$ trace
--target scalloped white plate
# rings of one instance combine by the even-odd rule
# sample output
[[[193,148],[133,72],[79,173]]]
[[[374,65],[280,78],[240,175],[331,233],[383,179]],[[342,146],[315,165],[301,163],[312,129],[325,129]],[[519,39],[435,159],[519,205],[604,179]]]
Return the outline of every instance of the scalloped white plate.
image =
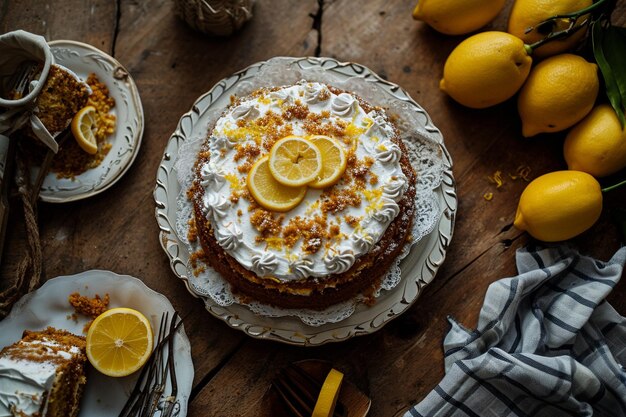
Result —
[[[40,330],[50,326],[81,335],[88,318],[79,315],[78,320],[74,321],[70,316],[75,312],[68,301],[68,297],[73,291],[92,298],[96,293],[103,297],[107,292],[110,296],[110,307],[130,307],[142,312],[150,321],[153,328],[158,330],[161,314],[169,311],[171,315],[175,311],[167,298],[149,288],[139,279],[102,270],[90,270],[76,275],[59,277],[49,280],[41,287],[35,291],[26,295],[16,303],[7,317],[0,322],[0,347],[8,346],[20,339],[24,330]],[[135,385],[138,373],[123,378],[114,378],[103,375],[88,366],[87,371],[87,383],[81,405],[80,417],[106,417],[117,416],[122,409]],[[187,403],[191,393],[194,371],[191,355],[191,347],[182,325],[174,339],[174,352],[180,409],[179,417],[185,417],[187,413]],[[169,392],[169,381],[165,392]]]
[[[119,180],[133,163],[141,144],[144,126],[143,109],[137,88],[131,76],[119,62],[105,53],[90,45],[74,41],[64,40],[49,41],[55,62],[70,69],[82,79],[86,80],[90,73],[94,73],[108,87],[110,94],[115,100],[115,106],[111,111],[116,117],[116,131],[107,139],[113,146],[100,165],[77,176],[73,179],[57,178],[55,173],[49,173],[45,178],[40,193],[41,200],[54,203],[70,202],[90,197],[106,190]]]
[[[402,272],[402,281],[390,291],[384,291],[373,306],[358,305],[355,312],[345,320],[316,327],[306,325],[297,317],[265,317],[254,314],[245,306],[236,304],[226,307],[219,306],[211,298],[198,293],[191,282],[195,277],[187,277],[188,250],[176,234],[177,198],[180,188],[174,166],[178,150],[183,143],[206,135],[208,114],[211,110],[224,108],[229,104],[230,96],[237,85],[255,76],[266,62],[259,62],[218,82],[210,91],[199,97],[189,112],[182,116],[176,129],[165,147],[163,158],[159,167],[154,195],[156,203],[156,216],[160,231],[161,245],[169,258],[172,269],[194,296],[202,298],[208,311],[232,327],[243,331],[252,337],[305,346],[314,346],[348,339],[354,336],[373,333],[403,312],[415,302],[423,286],[431,282],[443,261],[452,236],[457,202],[452,171],[452,161],[444,145],[441,133],[433,124],[426,112],[400,87],[382,79],[366,67],[352,63],[342,63],[330,58],[273,58],[283,60],[303,69],[323,69],[342,79],[357,77],[375,85],[392,99],[402,101],[417,113],[422,124],[417,127],[436,137],[441,149],[441,156],[444,167],[443,180],[435,192],[441,211],[441,215],[433,231],[414,246],[400,265]]]

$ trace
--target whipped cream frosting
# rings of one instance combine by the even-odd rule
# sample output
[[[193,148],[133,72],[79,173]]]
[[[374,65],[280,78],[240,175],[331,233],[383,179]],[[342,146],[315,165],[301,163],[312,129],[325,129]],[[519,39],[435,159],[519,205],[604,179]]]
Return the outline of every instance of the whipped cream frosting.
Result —
[[[281,280],[295,280],[341,273],[349,270],[359,257],[369,252],[380,239],[400,210],[398,203],[409,185],[400,165],[402,152],[399,146],[391,140],[395,135],[394,128],[380,109],[366,111],[352,94],[344,92],[335,95],[325,84],[301,82],[295,85],[259,92],[241,100],[227,111],[216,123],[209,136],[209,161],[200,166],[198,181],[205,191],[202,202],[204,214],[211,223],[218,244],[242,265],[259,276]],[[304,201],[287,213],[274,213],[272,220],[279,224],[283,232],[268,235],[265,231],[266,222],[254,222],[255,211],[249,196],[245,196],[247,171],[251,163],[269,153],[271,146],[264,146],[265,126],[281,114],[283,118],[277,123],[282,131],[305,138],[312,135],[310,125],[329,126],[328,135],[337,139],[367,172],[360,186],[355,188],[353,178],[342,179],[329,190],[308,189]],[[295,243],[285,244],[285,226],[323,218],[320,225],[331,231],[322,239],[297,239]],[[352,190],[358,200],[334,210],[324,209],[323,201],[327,201],[331,192],[338,194]],[[252,156],[246,159],[245,149],[254,149]],[[333,133],[333,126],[342,132],[335,137]]]
[[[38,362],[15,358],[10,355],[0,356],[0,417],[45,415],[47,407],[47,394],[52,387],[55,380],[58,365],[53,360]],[[47,356],[69,359],[73,355],[80,354],[80,349],[76,347],[71,347],[69,352],[58,350],[59,345],[55,342],[49,341],[40,341],[26,342],[20,341],[20,352],[26,355],[35,354],[43,347]]]

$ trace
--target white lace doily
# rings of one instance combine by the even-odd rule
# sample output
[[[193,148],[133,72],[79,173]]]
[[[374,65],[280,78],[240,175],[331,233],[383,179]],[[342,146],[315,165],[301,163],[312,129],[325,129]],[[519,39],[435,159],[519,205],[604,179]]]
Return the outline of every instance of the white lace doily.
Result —
[[[423,128],[423,115],[416,113],[406,102],[395,99],[366,78],[354,77],[347,78],[338,76],[318,67],[303,68],[278,59],[268,61],[255,76],[241,81],[233,88],[235,96],[244,97],[259,88],[294,84],[301,80],[321,82],[357,94],[371,104],[383,107],[389,116],[393,117],[408,151],[408,156],[417,174],[415,210],[411,241],[405,245],[400,255],[387,272],[377,296],[382,292],[393,289],[401,280],[401,261],[420,240],[432,231],[442,212],[434,192],[442,180],[443,167],[440,143],[435,135]],[[198,152],[211,127],[226,108],[211,108],[206,116],[206,129],[196,132],[179,146],[176,162],[174,166],[181,191],[177,199],[176,230],[179,238],[192,254],[200,249],[198,242],[189,242],[187,238],[193,207],[186,194],[193,179],[193,166]],[[283,309],[256,302],[245,304],[256,314],[272,317],[295,316],[311,327],[341,321],[352,315],[360,297],[332,306],[324,311]],[[196,275],[189,263],[187,269],[189,284],[197,294],[208,297],[221,306],[228,306],[235,303],[244,304],[231,291],[228,283],[211,266],[203,265],[204,270]]]

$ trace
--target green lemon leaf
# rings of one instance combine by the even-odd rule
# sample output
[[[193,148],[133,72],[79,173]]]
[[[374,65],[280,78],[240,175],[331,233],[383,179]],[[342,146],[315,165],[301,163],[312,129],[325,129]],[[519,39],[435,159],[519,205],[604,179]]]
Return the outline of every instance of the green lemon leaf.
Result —
[[[597,20],[592,23],[592,43],[594,56],[604,78],[607,96],[619,119],[622,126],[626,125],[624,110],[626,106],[626,29],[609,25],[604,28],[600,20]]]

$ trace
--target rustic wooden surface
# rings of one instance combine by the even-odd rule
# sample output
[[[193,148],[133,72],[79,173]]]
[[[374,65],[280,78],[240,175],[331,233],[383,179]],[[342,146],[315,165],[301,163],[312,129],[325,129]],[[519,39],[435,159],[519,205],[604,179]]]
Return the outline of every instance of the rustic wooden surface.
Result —
[[[0,33],[21,28],[45,36],[48,40],[69,39],[89,43],[114,56],[127,67],[138,85],[145,112],[145,130],[142,147],[134,165],[116,185],[106,192],[81,202],[57,205],[40,203],[39,210],[46,279],[93,269],[104,269],[141,278],[148,286],[166,295],[182,315],[191,344],[196,375],[188,416],[256,416],[261,399],[275,371],[291,361],[313,358],[329,359],[373,399],[370,416],[398,416],[428,393],[443,376],[442,339],[448,328],[446,317],[451,315],[469,327],[474,326],[487,286],[496,279],[515,274],[514,251],[529,242],[528,236],[511,227],[518,199],[525,183],[508,181],[498,191],[485,179],[496,171],[513,172],[521,164],[529,165],[534,176],[565,167],[561,151],[562,135],[541,136],[530,140],[522,138],[514,101],[481,111],[464,109],[437,90],[443,64],[450,51],[464,38],[443,36],[410,17],[415,0],[357,2],[346,0],[257,1],[253,19],[236,35],[227,39],[209,38],[191,30],[173,14],[172,0],[121,1],[99,0],[14,1],[0,0]],[[278,56],[317,55],[364,64],[385,78],[402,86],[426,109],[445,137],[445,143],[453,158],[459,203],[454,236],[443,267],[412,308],[375,334],[317,348],[299,348],[253,339],[213,318],[174,275],[159,244],[152,191],[164,147],[182,114],[188,111],[195,99],[220,79],[255,62]],[[571,242],[583,252],[607,260],[620,246],[620,236],[608,213],[615,207],[626,205],[626,189],[606,194],[603,218],[589,231]],[[10,228],[9,256],[1,267],[3,288],[10,282],[12,268],[24,245],[17,215]],[[609,298],[621,314],[626,316],[626,283],[621,282]],[[626,26],[626,1],[619,0],[614,22]],[[490,27],[503,31],[511,1],[507,0],[507,7]],[[492,202],[482,199],[485,192],[495,193]]]

